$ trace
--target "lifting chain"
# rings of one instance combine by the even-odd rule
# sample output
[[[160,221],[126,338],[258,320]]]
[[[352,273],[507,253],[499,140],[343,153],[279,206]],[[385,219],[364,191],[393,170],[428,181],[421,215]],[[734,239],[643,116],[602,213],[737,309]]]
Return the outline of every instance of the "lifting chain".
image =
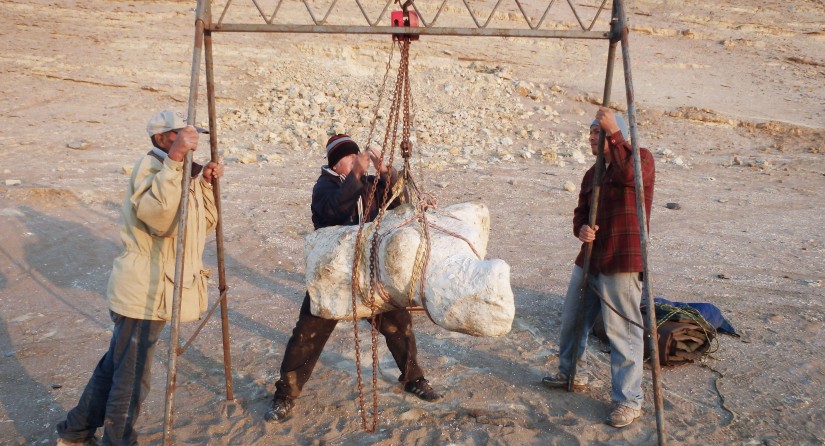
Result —
[[[373,420],[371,429],[367,427],[360,356],[361,347],[358,332],[357,297],[360,293],[360,279],[359,274],[364,242],[362,235],[364,229],[365,219],[361,217],[355,244],[355,249],[353,262],[352,289],[353,326],[354,332],[355,356],[357,375],[357,385],[359,397],[359,410],[362,420],[362,426],[365,431],[374,432],[377,426],[377,376],[373,372]],[[390,52],[386,69],[379,92],[379,96],[375,107],[367,140],[367,149],[371,145],[377,119],[393,59],[395,45],[392,45]],[[373,358],[373,369],[376,368],[375,358],[377,357],[376,348],[377,337],[374,326],[371,331]],[[375,190],[371,188],[364,215],[369,215]],[[371,314],[371,323],[376,318]]]
[[[359,411],[361,416],[363,429],[368,432],[375,432],[378,420],[378,403],[377,382],[378,362],[375,293],[379,285],[376,272],[379,240],[380,236],[379,231],[384,215],[391,187],[385,187],[378,207],[378,213],[369,231],[371,238],[370,243],[368,297],[368,304],[371,309],[370,319],[371,325],[371,348],[373,364],[372,373],[373,404],[372,423],[368,427],[361,368],[360,354],[361,350],[358,332],[357,300],[360,294],[360,267],[365,245],[364,226],[371,212],[377,189],[378,177],[370,186],[364,209],[365,218],[360,219],[355,245],[355,251],[353,260],[352,293],[353,322],[355,343],[355,353],[359,399]],[[405,37],[393,43],[400,45],[401,55],[393,95],[380,157],[390,169],[391,176],[394,154],[391,148],[387,159],[387,147],[396,147],[399,111],[403,102],[402,156],[404,156],[404,177],[409,178],[409,158],[412,152],[409,139],[410,129],[410,115],[409,110],[411,98],[408,67],[410,39]],[[378,110],[383,94],[392,60],[391,52],[367,142],[369,147],[377,118]]]

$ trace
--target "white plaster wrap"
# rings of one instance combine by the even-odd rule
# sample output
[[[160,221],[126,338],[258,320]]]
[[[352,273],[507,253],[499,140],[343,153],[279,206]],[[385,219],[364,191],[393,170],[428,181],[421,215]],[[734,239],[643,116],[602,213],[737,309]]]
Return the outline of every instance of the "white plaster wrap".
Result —
[[[480,260],[465,241],[430,227],[431,249],[426,274],[424,306],[436,324],[448,330],[479,336],[501,336],[510,331],[515,311],[513,294],[510,286],[509,265],[500,259]],[[306,264],[306,281],[311,300],[311,310],[314,315],[330,319],[352,319],[352,266],[358,226],[335,226],[317,230],[306,237],[304,248]],[[414,222],[397,229],[397,226],[415,214],[410,206],[401,206],[386,212],[380,230],[385,235],[378,250],[380,278],[385,290],[395,304],[403,307],[423,306],[417,284],[412,303],[407,300],[416,255],[422,236],[420,223]],[[485,205],[478,203],[461,203],[447,207],[442,211],[428,211],[428,222],[460,235],[469,241],[481,258],[485,257],[490,225],[489,212]],[[369,278],[370,237],[366,238],[367,244],[359,278],[365,295]],[[370,316],[370,308],[358,296],[357,315],[361,318]],[[377,312],[388,311],[397,307],[382,301],[376,292]],[[364,234],[372,227],[371,223],[364,226]]]

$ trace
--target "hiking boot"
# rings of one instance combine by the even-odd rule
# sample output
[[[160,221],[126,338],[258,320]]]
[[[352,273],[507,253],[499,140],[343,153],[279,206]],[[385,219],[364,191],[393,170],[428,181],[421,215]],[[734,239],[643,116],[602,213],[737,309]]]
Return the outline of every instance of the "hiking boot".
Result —
[[[414,381],[406,383],[404,390],[415,395],[425,401],[435,401],[441,398],[441,395],[435,392],[426,379],[422,377]]]
[[[542,384],[549,388],[557,388],[568,389],[568,375],[558,371],[556,374],[542,378]],[[573,381],[573,391],[582,391],[586,390],[589,382],[588,377],[582,374],[576,374]]]
[[[622,428],[632,423],[636,419],[640,417],[642,413],[642,409],[636,409],[620,404],[616,403],[606,421],[607,424],[616,428]]]
[[[96,437],[90,437],[84,440],[72,441],[66,440],[58,437],[56,444],[56,446],[99,446],[100,443]]]
[[[266,422],[279,421],[283,421],[294,406],[294,401],[286,398],[276,396],[273,400],[270,409],[266,413],[264,418]]]

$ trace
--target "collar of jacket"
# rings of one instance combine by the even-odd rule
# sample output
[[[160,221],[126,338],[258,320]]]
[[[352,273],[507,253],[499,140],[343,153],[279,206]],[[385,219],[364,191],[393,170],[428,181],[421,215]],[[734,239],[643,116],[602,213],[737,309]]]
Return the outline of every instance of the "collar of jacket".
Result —
[[[168,153],[157,147],[153,146],[152,150],[148,151],[147,155],[152,156],[162,164],[168,156]],[[197,177],[201,172],[204,166],[197,163],[193,161],[191,168],[191,177]]]
[[[346,178],[346,176],[338,174],[338,173],[333,170],[328,166],[324,165],[326,166],[322,166],[321,170],[322,174],[331,176],[339,178],[342,183]]]

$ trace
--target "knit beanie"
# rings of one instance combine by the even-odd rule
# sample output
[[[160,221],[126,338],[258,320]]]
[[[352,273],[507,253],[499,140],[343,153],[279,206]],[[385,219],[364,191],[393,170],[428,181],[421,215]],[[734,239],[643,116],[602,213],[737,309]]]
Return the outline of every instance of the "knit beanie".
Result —
[[[358,154],[360,150],[358,145],[353,141],[351,137],[345,134],[338,134],[329,138],[326,147],[326,153],[329,168],[333,168],[337,164],[339,160],[350,154]]]
[[[615,120],[625,140],[628,140],[629,136],[628,126],[625,121],[620,114],[614,113]],[[591,127],[595,125],[597,126],[599,125],[598,121],[594,119],[591,124]]]

